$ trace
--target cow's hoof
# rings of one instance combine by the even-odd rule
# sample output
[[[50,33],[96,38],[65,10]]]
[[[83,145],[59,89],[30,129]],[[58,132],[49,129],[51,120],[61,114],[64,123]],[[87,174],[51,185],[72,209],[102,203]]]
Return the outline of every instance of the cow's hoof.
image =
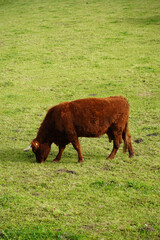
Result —
[[[128,155],[130,156],[128,157],[133,158],[134,157],[134,153],[132,153]]]
[[[53,163],[58,163],[60,161],[56,159],[55,160],[54,158]]]
[[[78,160],[78,163],[83,163],[84,162],[82,158],[81,160]]]
[[[109,160],[107,159],[114,159],[114,156],[110,156],[110,155],[105,159]]]

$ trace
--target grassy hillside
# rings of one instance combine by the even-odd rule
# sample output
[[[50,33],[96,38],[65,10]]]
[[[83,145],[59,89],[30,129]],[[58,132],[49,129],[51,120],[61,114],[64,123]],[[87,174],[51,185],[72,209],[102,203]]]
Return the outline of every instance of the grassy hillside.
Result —
[[[160,164],[160,154],[159,149],[160,137],[160,3],[156,0],[143,1],[139,0],[130,1],[124,0],[32,0],[24,1],[20,0],[0,0],[0,129],[0,239],[27,239],[36,240],[49,239],[94,240],[117,239],[160,239],[160,206],[159,202]],[[27,147],[35,136],[48,108],[61,102],[88,97],[105,97],[113,95],[124,95],[130,103],[130,130],[135,156],[132,160],[122,153],[122,145],[114,160],[105,160],[112,148],[106,136],[95,139],[80,138],[80,143],[85,160],[83,164],[77,164],[77,154],[71,145],[67,146],[60,163],[54,165],[52,162],[58,150],[54,144],[52,150],[45,164],[38,165],[32,152],[23,153],[23,149]]]

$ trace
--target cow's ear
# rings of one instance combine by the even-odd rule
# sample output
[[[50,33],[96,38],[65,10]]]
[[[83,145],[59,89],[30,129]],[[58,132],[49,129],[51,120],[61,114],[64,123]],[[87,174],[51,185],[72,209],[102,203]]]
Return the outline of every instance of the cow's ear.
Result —
[[[34,152],[38,150],[36,149],[38,149],[40,145],[38,141],[37,140],[33,140],[31,143],[32,148]]]

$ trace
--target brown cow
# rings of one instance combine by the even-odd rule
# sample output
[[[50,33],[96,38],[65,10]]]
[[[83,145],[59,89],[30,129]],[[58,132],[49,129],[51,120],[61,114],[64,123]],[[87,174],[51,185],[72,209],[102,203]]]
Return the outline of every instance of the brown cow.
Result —
[[[98,137],[104,134],[107,134],[109,138],[109,142],[113,141],[113,149],[107,159],[113,159],[122,142],[122,138],[124,141],[124,153],[127,149],[129,153],[129,157],[133,157],[134,153],[131,142],[131,138],[129,132],[128,124],[129,116],[129,104],[127,100],[123,97],[119,96],[114,97],[102,98],[91,98],[75,100],[75,101],[61,103],[49,109],[40,127],[36,138],[32,141],[30,146],[35,154],[37,162],[40,163],[44,162],[48,156],[53,142],[59,147],[59,151],[54,161],[55,162],[61,161],[60,160],[63,152],[67,144],[71,143],[78,153],[78,162],[83,162],[83,156],[81,152],[80,145],[77,137]]]

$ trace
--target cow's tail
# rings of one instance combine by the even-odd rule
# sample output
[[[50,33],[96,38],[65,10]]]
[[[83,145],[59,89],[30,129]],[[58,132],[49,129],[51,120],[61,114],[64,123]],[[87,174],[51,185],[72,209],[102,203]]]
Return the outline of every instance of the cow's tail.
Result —
[[[125,128],[123,134],[124,145],[123,146],[123,153],[126,153],[128,149],[129,141],[129,133],[128,120],[125,126]]]

